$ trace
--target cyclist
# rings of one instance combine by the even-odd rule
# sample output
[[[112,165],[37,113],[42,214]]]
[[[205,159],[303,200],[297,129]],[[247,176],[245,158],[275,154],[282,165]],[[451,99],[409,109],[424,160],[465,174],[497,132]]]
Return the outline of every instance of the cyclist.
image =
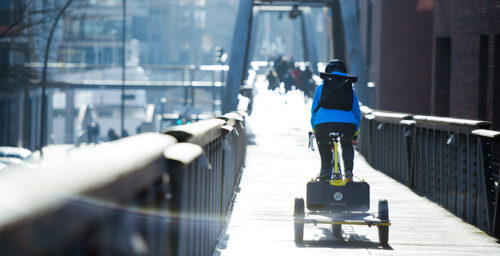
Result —
[[[352,182],[353,174],[353,168],[354,152],[353,145],[357,145],[357,135],[359,131],[360,121],[360,114],[359,103],[356,94],[352,88],[352,83],[357,81],[357,78],[349,75],[343,62],[339,60],[335,59],[328,63],[325,69],[325,73],[322,73],[323,83],[316,88],[311,111],[311,124],[317,140],[321,161],[320,180],[329,180],[332,157],[332,153],[329,146],[330,142],[329,133],[334,132],[341,132],[342,136],[340,140],[346,180]],[[338,179],[339,177],[333,177]]]

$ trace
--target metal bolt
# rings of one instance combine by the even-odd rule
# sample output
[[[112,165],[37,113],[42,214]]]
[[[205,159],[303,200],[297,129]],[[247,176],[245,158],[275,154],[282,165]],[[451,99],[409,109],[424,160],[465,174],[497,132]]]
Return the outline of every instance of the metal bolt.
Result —
[[[453,143],[454,143],[455,139],[454,134],[451,134],[446,143],[448,144],[446,145],[449,145]]]
[[[170,175],[168,173],[164,173],[162,176],[162,182],[165,183],[170,183]]]
[[[173,198],[173,194],[172,193],[169,193],[165,194],[165,199],[168,200],[172,200]]]

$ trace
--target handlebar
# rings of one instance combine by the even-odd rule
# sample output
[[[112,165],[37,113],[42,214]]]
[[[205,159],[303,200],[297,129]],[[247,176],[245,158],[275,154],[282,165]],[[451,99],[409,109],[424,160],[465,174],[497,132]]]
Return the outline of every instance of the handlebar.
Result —
[[[309,148],[313,151],[315,151],[314,146],[313,139],[315,139],[315,136],[313,132],[309,131],[308,136],[309,134],[309,138],[308,147]]]

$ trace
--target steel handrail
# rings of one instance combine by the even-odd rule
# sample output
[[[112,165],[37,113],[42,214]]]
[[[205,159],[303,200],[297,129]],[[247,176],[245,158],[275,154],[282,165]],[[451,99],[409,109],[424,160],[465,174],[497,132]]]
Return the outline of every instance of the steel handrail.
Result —
[[[498,177],[500,156],[500,132],[484,129],[490,127],[492,123],[484,121],[385,112],[362,107],[362,122],[360,134],[359,150],[371,165],[406,185],[418,193],[440,204],[459,217],[478,227],[493,236],[500,237],[500,210]]]
[[[7,173],[2,173],[0,181],[0,204],[3,208],[0,212],[0,250],[3,255],[64,255],[101,253],[105,254],[144,255],[208,255],[213,253],[218,239],[223,230],[244,163],[246,139],[244,120],[241,114],[228,114],[223,117],[181,126],[171,130],[172,135],[154,133],[142,134],[95,146],[73,151],[68,157],[53,164],[46,164],[33,170],[17,170]]]

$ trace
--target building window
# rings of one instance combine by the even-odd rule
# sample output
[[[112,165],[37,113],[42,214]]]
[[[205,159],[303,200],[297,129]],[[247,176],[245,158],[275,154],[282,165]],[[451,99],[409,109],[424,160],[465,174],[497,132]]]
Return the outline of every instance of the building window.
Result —
[[[451,64],[451,37],[445,37],[443,38],[436,38],[435,66],[434,96],[433,103],[433,109],[432,111],[434,115],[447,116],[449,115],[450,93]]]
[[[366,45],[365,49],[366,57],[366,64],[370,69],[371,65],[371,58],[372,36],[372,28],[373,18],[372,14],[373,14],[372,4],[372,0],[369,0],[367,4],[367,9],[366,30]]]
[[[194,24],[196,28],[205,28],[206,18],[206,12],[203,10],[196,10],[194,13]]]
[[[0,66],[5,66],[9,64],[9,52],[8,47],[4,47],[6,46],[2,43],[0,46],[1,47],[0,52]]]
[[[206,0],[196,0],[195,3],[196,6],[199,7],[205,7],[206,4]]]
[[[85,39],[91,38],[95,36],[95,24],[93,20],[84,20],[83,23],[83,34]]]
[[[495,35],[494,39],[493,54],[493,100],[492,104],[493,114],[493,118],[492,118],[494,129],[500,130],[500,73],[500,35]]]
[[[178,22],[178,27],[182,29],[183,28],[187,28],[191,26],[191,21],[190,23],[191,16],[191,12],[190,12],[187,10],[185,10],[180,17],[179,24]]]
[[[70,35],[73,37],[74,37],[78,38],[80,35],[80,21],[78,20],[73,20],[71,23],[71,31]]]
[[[153,11],[151,14],[151,26],[153,30],[158,30],[162,27],[163,23],[163,18],[162,13],[157,11]]]
[[[487,120],[487,100],[488,78],[488,69],[489,41],[489,37],[486,35],[481,35],[479,42],[479,72],[478,95],[478,119],[483,120]]]
[[[150,55],[150,61],[149,59],[150,64],[160,64],[161,50],[161,43],[158,41],[153,41],[151,45],[152,53],[154,53]]]

